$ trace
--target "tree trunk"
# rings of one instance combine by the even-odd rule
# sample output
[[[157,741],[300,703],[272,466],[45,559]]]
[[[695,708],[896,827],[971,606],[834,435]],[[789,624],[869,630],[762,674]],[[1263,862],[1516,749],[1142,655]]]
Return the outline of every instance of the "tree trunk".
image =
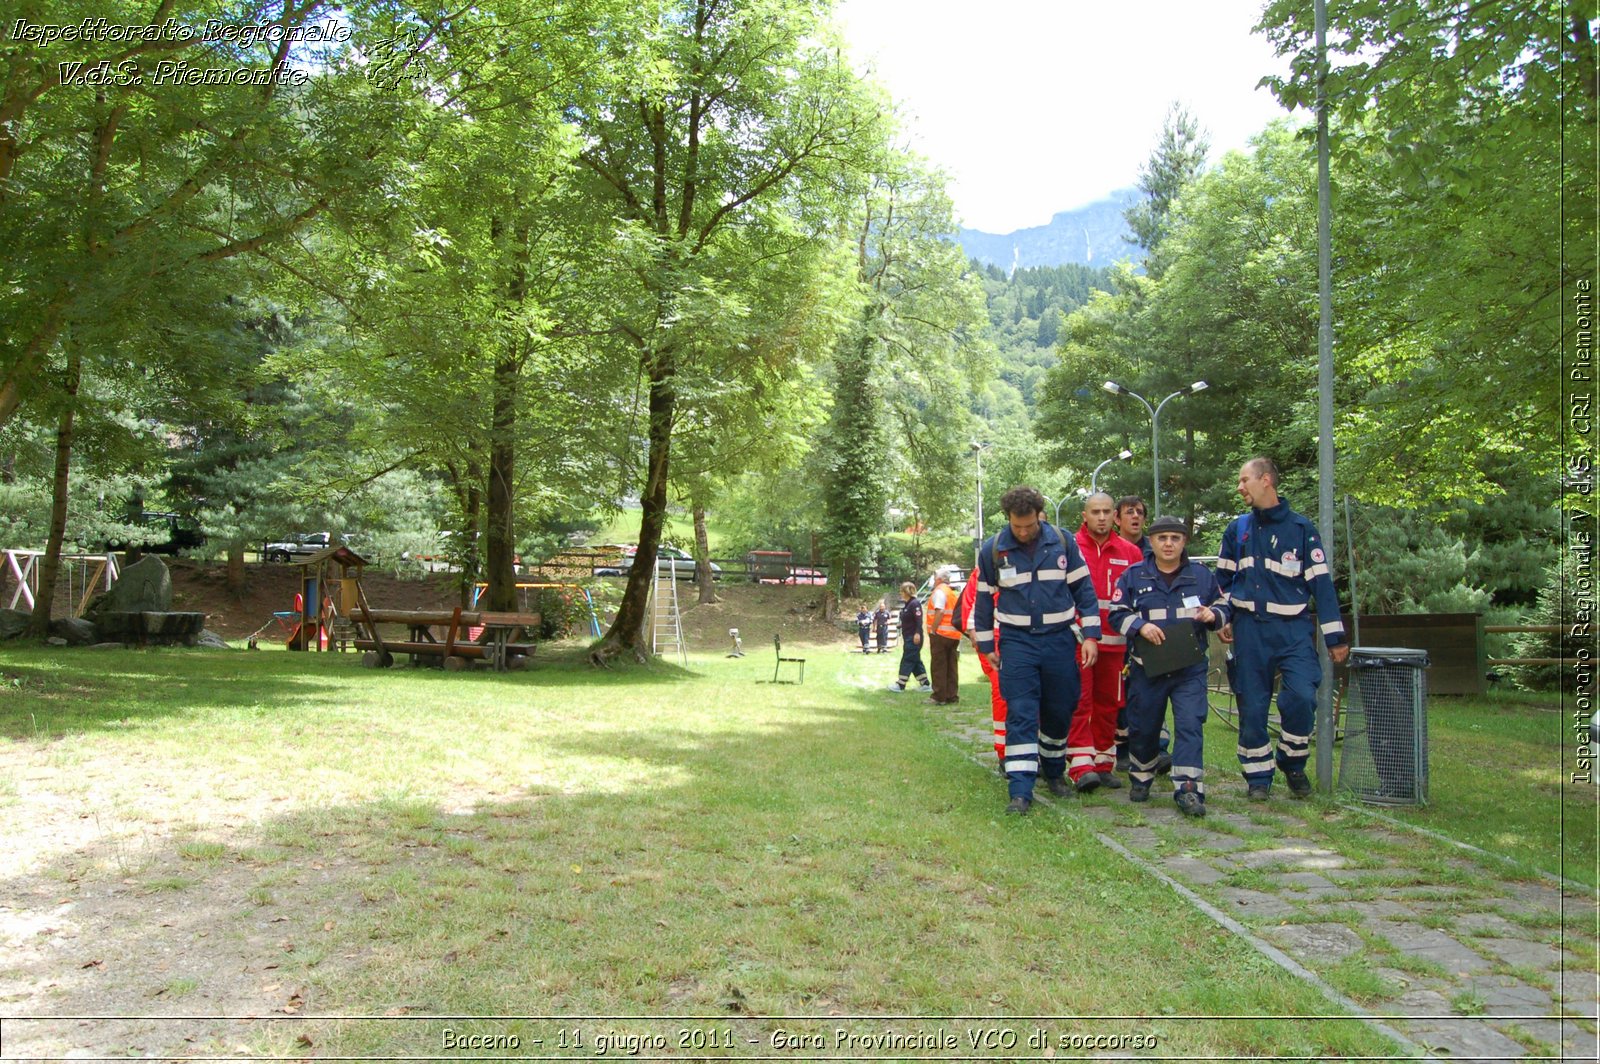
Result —
[[[42,640],[48,637],[67,514],[70,463],[73,441],[75,402],[81,376],[81,356],[74,342],[69,347],[63,409],[59,419],[56,444],[50,528],[44,556],[40,559],[36,599],[28,630],[29,635]]]
[[[242,595],[246,582],[244,552],[244,546],[241,542],[228,545],[225,584],[227,590],[234,595]]]
[[[696,501],[692,504],[695,542],[696,578],[698,586],[698,603],[705,604],[719,601],[715,590],[713,574],[710,565],[710,556],[706,520],[706,511],[702,502]]]
[[[843,560],[841,568],[840,587],[840,600],[853,599],[860,596],[860,584],[861,562],[858,557],[851,557]]]
[[[818,608],[817,619],[832,622],[837,618],[838,606],[841,600],[836,593],[831,582],[823,587],[823,594]]]
[[[507,353],[497,360],[495,369],[493,410],[487,492],[486,531],[486,609],[513,612],[517,607],[516,577],[513,566],[514,542],[514,471],[518,362],[514,353]]]
[[[668,473],[675,402],[673,383],[675,365],[671,352],[657,352],[647,365],[650,380],[647,479],[641,498],[642,514],[638,546],[634,565],[630,568],[623,597],[612,625],[590,654],[591,662],[601,666],[629,650],[640,663],[648,662],[651,649],[646,628],[650,620],[647,610],[652,583],[657,573],[652,563],[659,547],[667,508]]]

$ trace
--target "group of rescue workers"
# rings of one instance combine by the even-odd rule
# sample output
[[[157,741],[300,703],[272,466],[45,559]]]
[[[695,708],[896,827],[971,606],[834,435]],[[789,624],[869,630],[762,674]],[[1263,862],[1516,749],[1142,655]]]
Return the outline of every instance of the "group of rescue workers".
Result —
[[[903,650],[896,691],[914,679],[939,704],[957,701],[956,651],[962,638],[971,639],[990,684],[998,767],[1008,784],[1008,814],[1027,814],[1038,776],[1057,797],[1124,786],[1116,773],[1128,771],[1130,800],[1147,802],[1155,775],[1170,770],[1177,808],[1189,817],[1206,815],[1202,728],[1207,717],[1207,628],[1232,646],[1227,673],[1240,707],[1238,757],[1250,801],[1267,801],[1276,770],[1294,797],[1307,797],[1313,788],[1305,772],[1321,670],[1313,640],[1319,633],[1336,663],[1349,654],[1329,564],[1314,525],[1278,495],[1279,471],[1272,459],[1257,456],[1240,467],[1237,490],[1250,509],[1225,527],[1214,572],[1187,556],[1189,531],[1180,519],[1163,515],[1144,528],[1145,504],[1137,497],[1089,496],[1080,529],[1070,537],[1043,519],[1045,498],[1033,487],[1014,487],[1000,499],[1007,526],[981,543],[973,572],[961,593],[953,591],[948,568],[937,573],[925,616],[911,583],[901,585]],[[1280,738],[1275,752],[1267,728],[1274,676],[1279,675]],[[922,670],[922,632],[927,631],[934,676]],[[1171,753],[1165,753],[1167,706],[1172,712]]]

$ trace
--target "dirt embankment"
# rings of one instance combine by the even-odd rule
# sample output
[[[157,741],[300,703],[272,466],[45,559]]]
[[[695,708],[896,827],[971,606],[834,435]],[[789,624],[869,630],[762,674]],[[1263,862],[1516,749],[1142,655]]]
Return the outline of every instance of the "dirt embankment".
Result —
[[[847,602],[843,613],[829,621],[819,617],[822,587],[758,585],[728,579],[717,586],[718,602],[699,605],[696,587],[684,580],[678,587],[686,641],[691,650],[710,651],[732,647],[729,628],[738,628],[747,650],[769,646],[775,633],[794,645],[849,645],[854,639],[853,617],[860,602]],[[207,613],[206,627],[229,640],[242,639],[266,625],[265,639],[279,631],[272,618],[274,612],[291,610],[301,583],[298,566],[278,564],[247,565],[245,587],[238,593],[227,588],[225,567],[220,563],[203,563],[177,559],[167,560],[174,586],[173,610]],[[461,602],[455,575],[438,572],[419,579],[398,579],[386,572],[368,570],[361,581],[369,603],[375,608],[404,609],[448,609]],[[65,582],[58,589],[54,611],[57,616],[71,615],[83,593],[81,573],[69,589]],[[611,621],[608,612],[602,611],[602,628]],[[621,579],[612,582],[620,595]]]

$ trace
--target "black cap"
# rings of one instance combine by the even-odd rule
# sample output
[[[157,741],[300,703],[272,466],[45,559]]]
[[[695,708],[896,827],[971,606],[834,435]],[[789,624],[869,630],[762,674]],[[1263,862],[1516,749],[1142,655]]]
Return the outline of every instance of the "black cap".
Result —
[[[1145,533],[1152,538],[1160,533],[1175,532],[1183,535],[1185,539],[1189,538],[1189,531],[1183,522],[1177,518],[1169,515],[1165,515],[1158,518],[1145,528]]]

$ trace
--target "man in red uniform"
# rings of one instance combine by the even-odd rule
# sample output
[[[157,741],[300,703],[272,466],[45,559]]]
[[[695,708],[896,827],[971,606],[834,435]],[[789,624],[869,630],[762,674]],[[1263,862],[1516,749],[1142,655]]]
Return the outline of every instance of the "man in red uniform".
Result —
[[[1004,777],[1007,704],[1001,693],[998,671],[985,654],[978,653],[977,658],[991,688],[991,702],[994,742],[998,768]],[[958,616],[961,621],[960,628],[976,648],[976,640],[972,628],[978,580],[974,576],[969,578],[963,589],[958,605]]]
[[[1067,739],[1068,775],[1080,795],[1101,786],[1120,787],[1122,782],[1114,775],[1117,717],[1123,702],[1122,675],[1127,644],[1122,634],[1106,629],[1101,638],[1099,656],[1091,666],[1080,665],[1080,694]],[[1118,579],[1131,568],[1143,561],[1143,551],[1117,533],[1112,524],[1116,505],[1110,495],[1098,492],[1085,499],[1083,523],[1074,537],[1090,572],[1102,613],[1108,612]]]

